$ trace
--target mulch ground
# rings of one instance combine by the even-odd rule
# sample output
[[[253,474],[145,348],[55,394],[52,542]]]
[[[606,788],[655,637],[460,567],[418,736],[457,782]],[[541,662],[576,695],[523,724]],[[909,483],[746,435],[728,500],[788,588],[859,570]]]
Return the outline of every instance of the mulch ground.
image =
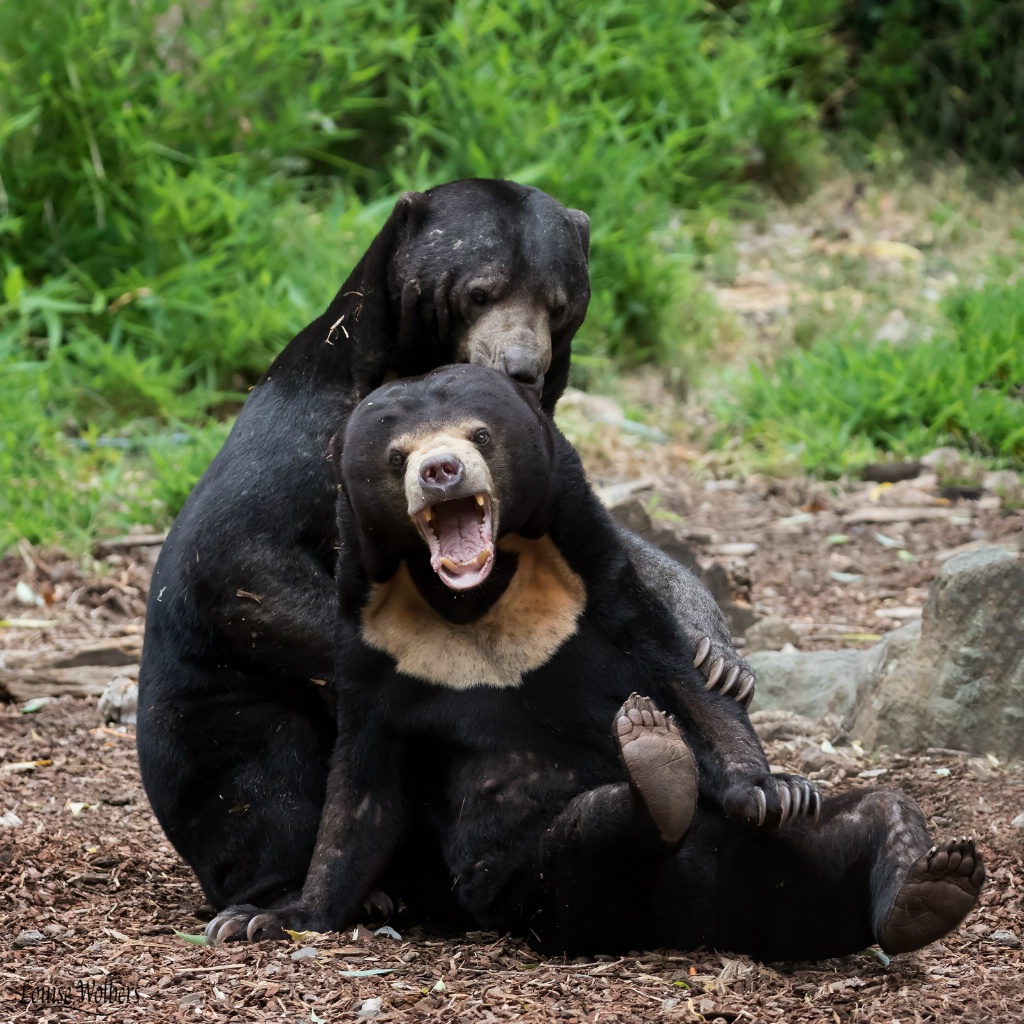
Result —
[[[0,1021],[262,1021],[335,1022],[348,1020],[637,1022],[650,1021],[910,1022],[949,1020],[1019,1022],[1024,989],[1024,828],[1010,824],[1024,809],[1024,769],[946,750],[909,756],[821,750],[819,735],[769,742],[772,763],[811,774],[826,788],[894,784],[920,801],[935,835],[975,834],[986,859],[990,876],[979,907],[959,931],[922,951],[883,962],[870,953],[819,963],[760,964],[715,952],[644,951],[623,958],[541,959],[520,941],[476,932],[453,942],[409,931],[399,939],[357,931],[254,946],[196,947],[173,932],[201,933],[202,891],[161,834],[140,787],[131,729],[101,727],[92,701],[64,697],[29,715],[10,705],[0,709],[1,812],[15,813],[22,825],[0,831]],[[34,931],[35,944],[17,948]]]
[[[772,764],[817,778],[824,790],[884,784],[900,786],[921,802],[934,836],[976,835],[990,873],[979,907],[956,933],[924,950],[885,961],[871,952],[826,962],[761,965],[723,952],[658,950],[583,961],[541,958],[521,941],[477,932],[453,941],[419,933],[402,920],[393,922],[401,939],[359,930],[280,943],[213,948],[191,944],[174,932],[201,933],[201,890],[160,832],[140,786],[131,728],[101,726],[94,700],[63,697],[31,713],[0,703],[0,1022],[151,1021],[339,1022],[348,1020],[642,1022],[655,1020],[806,1023],[1021,1022],[1024,1002],[1024,766],[942,750],[907,753],[861,751],[818,725],[765,724]],[[850,646],[904,622],[951,551],[983,541],[1019,545],[1024,516],[971,507],[948,518],[907,524],[857,524],[849,517],[871,501],[864,486],[837,495],[800,480],[715,489],[680,480],[665,486],[663,507],[685,518],[685,532],[702,558],[726,562],[740,597],[794,625],[803,648]],[[0,562],[0,616],[50,618],[52,626],[0,629],[0,651],[140,633],[154,545],[108,547],[93,561],[26,549]],[[14,588],[20,580],[43,600],[39,607],[20,606]]]

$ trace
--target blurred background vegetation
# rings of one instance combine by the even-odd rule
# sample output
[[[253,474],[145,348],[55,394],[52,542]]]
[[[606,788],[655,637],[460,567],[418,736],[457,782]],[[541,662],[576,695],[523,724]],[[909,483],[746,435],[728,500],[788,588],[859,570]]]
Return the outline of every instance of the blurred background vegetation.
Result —
[[[591,215],[593,303],[576,345],[575,383],[607,385],[616,373],[651,362],[670,379],[691,381],[728,332],[707,280],[727,278],[737,227],[763,216],[768,205],[804,201],[824,178],[851,171],[878,176],[954,156],[980,182],[1012,181],[1024,164],[1024,3],[1019,0],[451,0],[201,0],[34,0],[0,5],[0,550],[21,539],[77,547],[135,524],[166,525],[220,444],[245,394],[287,340],[325,306],[384,219],[398,192],[465,176],[501,176],[536,185]],[[943,443],[961,444],[1000,465],[1024,468],[1024,284],[1006,255],[989,275],[945,299],[929,337],[875,342],[847,317],[816,324],[738,374],[719,408],[725,444],[744,444],[767,464],[833,475],[872,455],[911,455]]]

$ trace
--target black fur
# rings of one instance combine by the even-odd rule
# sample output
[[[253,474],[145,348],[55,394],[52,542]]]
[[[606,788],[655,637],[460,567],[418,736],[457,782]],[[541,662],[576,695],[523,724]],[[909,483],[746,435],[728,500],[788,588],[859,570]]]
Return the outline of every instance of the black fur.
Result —
[[[500,181],[469,180],[405,195],[329,307],[286,347],[248,399],[226,443],[190,496],[168,536],[152,579],[140,680],[138,751],[143,782],[158,819],[177,850],[194,869],[214,907],[243,902],[273,903],[300,888],[305,877],[321,813],[335,729],[330,712],[336,557],[335,484],[327,456],[328,442],[360,400],[390,375],[408,377],[452,361],[482,361],[531,384],[549,415],[567,383],[571,341],[587,310],[589,226],[585,213],[566,209],[538,190]],[[663,587],[693,598],[688,625],[731,651],[728,631],[701,584],[681,568],[664,574]],[[734,747],[728,723],[707,727],[727,749]]]
[[[818,827],[805,816],[777,830],[757,828],[753,792],[765,793],[769,820],[778,823],[785,780],[770,776],[744,711],[733,702],[702,687],[689,646],[671,615],[631,564],[612,520],[589,489],[577,455],[523,391],[501,375],[471,367],[443,369],[419,381],[389,384],[351,415],[345,435],[339,516],[342,545],[336,675],[339,732],[318,843],[301,897],[273,914],[242,907],[219,920],[242,922],[220,935],[279,935],[282,928],[326,930],[350,924],[371,887],[385,881],[417,914],[438,924],[510,929],[530,937],[542,950],[573,953],[706,944],[771,959],[816,958],[852,952],[874,942],[908,868],[930,845],[922,817],[913,802],[892,791],[864,790],[825,801]],[[390,458],[396,436],[427,424],[451,422],[455,414],[490,430],[484,453],[502,512],[501,534],[548,538],[586,588],[586,605],[574,632],[541,667],[525,674],[519,686],[454,689],[399,673],[391,656],[368,645],[360,621],[373,585],[390,581],[404,561],[424,598],[444,619],[471,624],[496,603],[518,567],[515,554],[499,554],[491,577],[474,591],[452,592],[432,578],[426,546],[408,520],[401,467]],[[675,715],[698,762],[700,801],[693,824],[678,851],[667,849],[630,788],[611,733],[615,713],[633,690]],[[706,722],[733,723],[735,764],[722,763],[720,738],[708,732]]]
[[[467,180],[405,195],[325,312],[294,337],[254,389],[223,448],[189,498],[168,536],[153,576],[140,678],[138,750],[143,781],[155,813],[177,850],[191,864],[213,906],[249,900],[270,901],[302,885],[315,837],[334,732],[323,683],[331,678],[336,566],[335,479],[327,459],[328,442],[357,403],[389,374],[407,377],[455,360],[483,313],[532,311],[533,335],[517,321],[508,329],[509,346],[550,349],[550,364],[543,376],[542,406],[550,413],[567,382],[571,341],[587,310],[589,229],[586,215],[563,207],[541,191],[504,181]],[[486,282],[488,305],[474,305],[468,293]]]

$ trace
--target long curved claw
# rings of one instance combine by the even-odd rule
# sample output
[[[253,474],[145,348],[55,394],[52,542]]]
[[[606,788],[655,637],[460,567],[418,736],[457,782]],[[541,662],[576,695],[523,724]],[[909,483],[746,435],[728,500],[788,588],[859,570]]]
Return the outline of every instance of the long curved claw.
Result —
[[[812,819],[816,819],[817,811],[817,792],[814,786],[808,782],[804,782],[804,816]]]
[[[246,931],[246,937],[249,942],[254,941],[261,931],[266,931],[265,935],[259,936],[261,938],[276,938],[285,936],[275,915],[271,913],[255,915],[249,922]]]
[[[368,894],[363,904],[363,910],[371,918],[385,921],[391,917],[394,912],[394,903],[387,893],[375,890]]]
[[[792,805],[790,815],[790,822],[793,823],[803,816],[806,806],[806,799],[804,786],[799,783],[790,786],[792,801]]]
[[[740,688],[736,698],[744,707],[748,706],[754,695],[755,685],[755,678],[752,673],[747,673],[741,681]]]
[[[208,942],[212,945],[218,945],[245,936],[248,919],[248,914],[233,912],[229,909],[221,912],[206,927],[205,932]]]
[[[714,689],[724,669],[725,662],[723,658],[719,657],[713,664],[710,671],[706,685],[706,690]]]
[[[729,694],[736,682],[740,674],[740,670],[739,666],[733,666],[726,676],[720,688],[719,692],[724,696]]]
[[[781,811],[780,813],[779,828],[783,827],[789,818],[792,805],[792,797],[788,785],[782,784],[778,786],[778,793]]]
[[[711,648],[711,641],[709,637],[705,636],[700,642],[695,653],[694,661],[693,663],[695,667],[700,667],[708,655]]]
[[[764,825],[767,815],[767,800],[766,795],[761,788],[755,789],[755,797],[758,807],[758,817],[757,824],[759,827]]]

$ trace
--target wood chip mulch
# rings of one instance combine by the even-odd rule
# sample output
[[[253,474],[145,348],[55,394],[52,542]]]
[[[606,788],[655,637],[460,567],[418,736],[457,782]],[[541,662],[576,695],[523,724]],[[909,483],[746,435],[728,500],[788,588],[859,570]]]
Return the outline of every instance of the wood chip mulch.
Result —
[[[937,837],[969,832],[978,837],[990,871],[981,905],[958,932],[923,951],[894,958],[887,964],[870,952],[815,964],[760,964],[724,953],[655,950],[619,958],[541,959],[521,941],[477,932],[449,942],[395,922],[403,937],[372,936],[366,929],[252,946],[197,947],[173,932],[201,933],[202,892],[156,826],[139,782],[131,729],[99,727],[94,702],[65,696],[28,715],[12,704],[0,707],[0,931],[0,1020],[14,1024],[73,1021],[160,1022],[228,1021],[261,1022],[421,1021],[622,1022],[674,1021],[819,1023],[1020,1022],[1024,992],[1024,768],[942,750],[903,755],[822,748],[819,736],[769,743],[773,763],[816,776],[825,788],[885,784],[901,785],[921,803]]]

